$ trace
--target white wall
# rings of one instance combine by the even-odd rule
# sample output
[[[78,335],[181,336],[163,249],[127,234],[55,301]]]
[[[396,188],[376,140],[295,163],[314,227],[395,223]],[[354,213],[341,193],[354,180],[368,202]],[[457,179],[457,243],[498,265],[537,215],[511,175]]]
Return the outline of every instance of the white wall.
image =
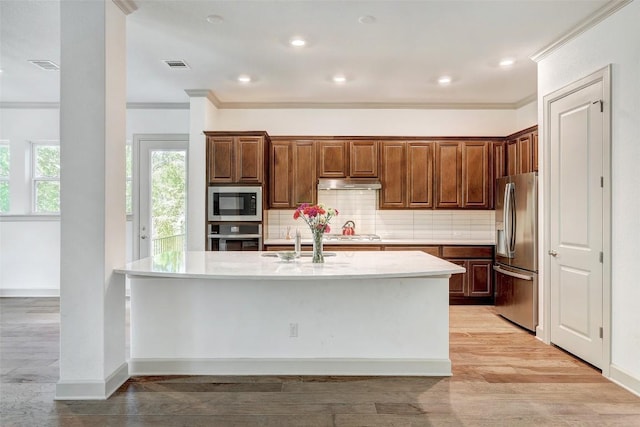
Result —
[[[10,140],[11,170],[11,210],[7,216],[0,216],[0,295],[48,296],[59,294],[60,261],[60,224],[58,216],[30,216],[30,186],[29,141],[59,140],[59,108],[37,109],[18,108],[0,110],[0,140]],[[189,133],[189,109],[128,109],[127,114],[127,130],[126,139],[131,141],[135,133]],[[127,221],[127,259],[131,259],[131,223]]]
[[[515,131],[519,131],[536,125],[538,124],[538,105],[537,100],[535,100],[521,107],[516,110],[516,127]]]
[[[434,136],[505,136],[521,129],[516,127],[516,111],[503,109],[479,110],[451,109],[447,110],[426,109],[422,110],[404,109],[391,110],[387,109],[228,109],[217,111],[214,122],[217,130],[265,130],[271,135],[363,135]]]
[[[640,252],[640,175],[637,170],[640,157],[640,144],[638,140],[640,133],[640,87],[638,80],[640,68],[640,2],[634,1],[598,25],[567,44],[540,61],[538,71],[539,113],[542,118],[543,96],[592,73],[612,63],[612,207],[612,343],[611,376],[640,394],[640,288],[638,280],[637,256]],[[541,145],[545,144],[540,133]]]

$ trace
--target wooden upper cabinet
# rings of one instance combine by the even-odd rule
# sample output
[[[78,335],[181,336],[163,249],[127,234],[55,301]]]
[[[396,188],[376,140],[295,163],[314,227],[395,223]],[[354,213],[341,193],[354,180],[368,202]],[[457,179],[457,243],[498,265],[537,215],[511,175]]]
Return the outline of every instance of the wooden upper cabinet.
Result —
[[[503,142],[494,142],[493,145],[493,173],[494,179],[496,179],[507,175],[506,162],[506,144]]]
[[[414,208],[433,208],[433,143],[425,142],[409,142],[407,146],[407,207]]]
[[[487,209],[492,207],[492,203],[493,183],[491,166],[492,146],[492,142],[472,141],[467,141],[461,144],[462,152],[462,194],[463,198],[462,203],[462,207],[476,209]]]
[[[208,182],[213,183],[230,183],[234,182],[234,166],[234,137],[219,137],[215,138],[207,137],[208,177]]]
[[[265,151],[268,138],[267,134],[263,132],[230,133],[224,132],[205,132],[207,139],[207,179],[209,183],[234,183],[261,184],[264,179]]]
[[[462,207],[462,169],[463,165],[462,160],[462,142],[437,142],[435,145],[435,187],[436,185],[434,208],[457,208]]]
[[[380,144],[380,163],[381,169],[380,178],[382,186],[379,195],[379,204],[380,208],[403,208],[406,204],[406,142],[400,141],[382,141]]]
[[[317,141],[319,162],[318,167],[318,176],[321,178],[343,178],[347,176],[348,158],[347,143],[344,141]]]
[[[269,156],[269,169],[270,173],[269,180],[269,206],[272,208],[289,208],[292,204],[291,198],[292,194],[291,186],[292,178],[292,162],[291,145],[289,141],[274,141],[270,143]]]
[[[532,154],[533,150],[532,149],[533,143],[531,134],[527,134],[518,138],[517,146],[517,173],[527,173],[533,170],[532,162],[533,158]]]
[[[294,141],[292,145],[293,164],[291,185],[292,189],[292,203],[291,207],[296,207],[302,203],[307,203],[316,204],[316,187],[317,183],[316,172],[316,150],[313,141]]]
[[[518,139],[512,139],[507,141],[506,146],[507,165],[506,169],[507,175],[514,175],[518,173],[518,157],[517,153],[518,143],[517,145]]]
[[[378,145],[377,141],[349,141],[349,171],[348,176],[353,177],[378,177]]]
[[[263,165],[264,167],[263,146],[264,142],[262,137],[238,137],[236,140],[236,182],[245,183],[262,183],[263,179]]]
[[[507,137],[506,141],[507,151],[506,153],[507,173],[509,175],[538,171],[538,132],[537,125],[514,134]]]

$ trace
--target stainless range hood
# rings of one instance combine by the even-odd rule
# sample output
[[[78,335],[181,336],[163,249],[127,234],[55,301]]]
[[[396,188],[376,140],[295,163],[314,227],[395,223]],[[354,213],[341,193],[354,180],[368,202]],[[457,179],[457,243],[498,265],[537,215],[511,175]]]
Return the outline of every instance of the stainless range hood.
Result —
[[[379,180],[374,178],[348,178],[344,179],[318,179],[318,190],[376,190],[381,189],[381,184]]]

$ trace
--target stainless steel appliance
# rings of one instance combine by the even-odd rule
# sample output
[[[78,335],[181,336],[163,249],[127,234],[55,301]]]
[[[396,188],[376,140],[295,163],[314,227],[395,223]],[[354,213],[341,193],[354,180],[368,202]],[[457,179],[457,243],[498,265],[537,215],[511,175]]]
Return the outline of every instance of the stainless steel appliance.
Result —
[[[258,186],[210,186],[208,189],[208,221],[262,221],[262,187]]]
[[[496,284],[495,303],[497,312],[504,317],[525,328],[534,332],[538,322],[538,286],[537,233],[537,173],[526,173],[499,178],[496,183],[496,261],[494,268],[496,275]]]
[[[260,251],[262,248],[262,224],[240,224],[229,223],[225,224],[209,224],[208,239],[209,245],[208,250],[215,251]]]

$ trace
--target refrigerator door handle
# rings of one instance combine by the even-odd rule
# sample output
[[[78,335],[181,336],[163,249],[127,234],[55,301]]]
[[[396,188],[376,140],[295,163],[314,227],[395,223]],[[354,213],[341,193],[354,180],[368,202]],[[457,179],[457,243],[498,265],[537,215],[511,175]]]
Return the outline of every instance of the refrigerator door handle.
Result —
[[[509,210],[511,215],[510,236],[510,243],[509,250],[512,257],[515,251],[516,239],[516,233],[517,221],[516,210],[515,187],[514,183],[510,183],[511,187],[509,191],[510,195],[510,203]]]
[[[505,270],[494,264],[493,268],[496,272],[509,276],[520,279],[530,281],[531,281],[535,278],[533,276],[517,273],[511,271]]]

